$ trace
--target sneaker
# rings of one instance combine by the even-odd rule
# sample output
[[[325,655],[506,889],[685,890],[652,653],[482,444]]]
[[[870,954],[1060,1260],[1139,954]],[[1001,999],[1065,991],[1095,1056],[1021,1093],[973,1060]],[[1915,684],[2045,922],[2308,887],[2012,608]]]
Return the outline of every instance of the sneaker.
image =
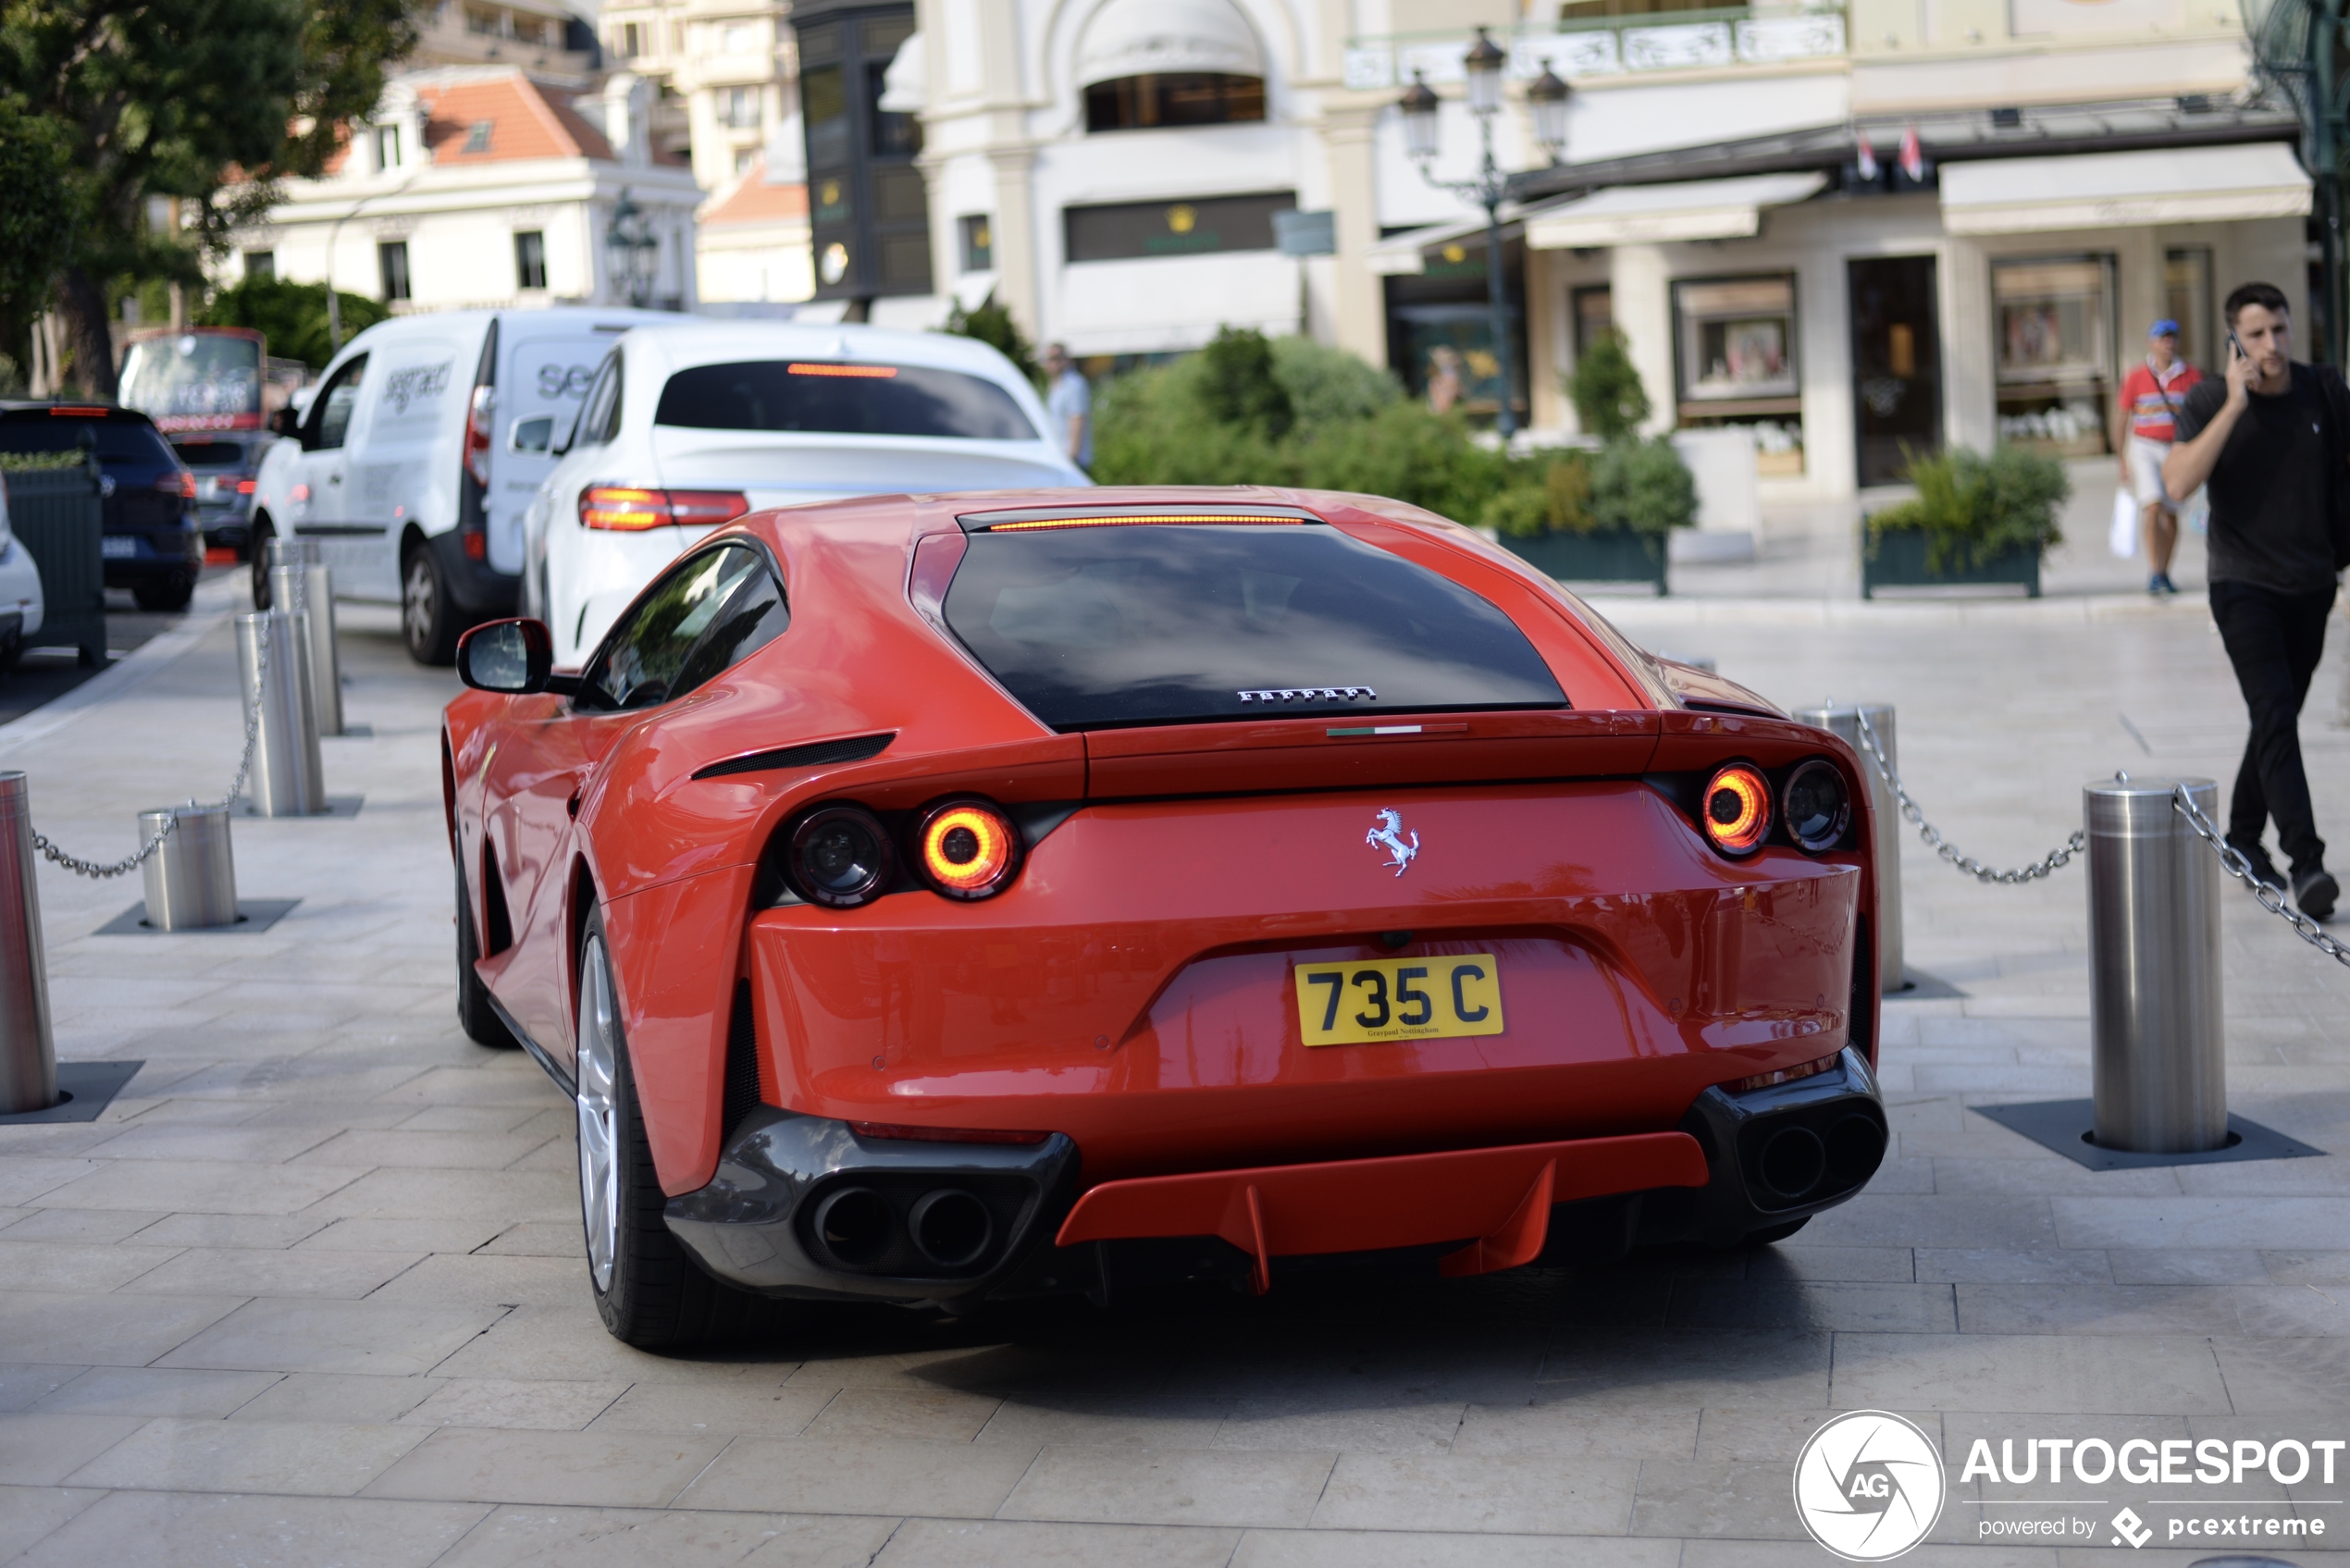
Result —
[[[2157,596],[2176,595],[2179,591],[2167,574],[2156,574],[2150,577],[2147,588],[2148,594]]]
[[[2311,866],[2296,872],[2293,879],[2294,898],[2301,911],[2314,920],[2322,921],[2329,920],[2334,911],[2340,890],[2336,879],[2320,866]]]
[[[2227,841],[2230,846],[2244,856],[2254,877],[2264,884],[2283,891],[2288,887],[2287,880],[2275,865],[2263,846],[2257,842],[2247,844],[2231,838]]]

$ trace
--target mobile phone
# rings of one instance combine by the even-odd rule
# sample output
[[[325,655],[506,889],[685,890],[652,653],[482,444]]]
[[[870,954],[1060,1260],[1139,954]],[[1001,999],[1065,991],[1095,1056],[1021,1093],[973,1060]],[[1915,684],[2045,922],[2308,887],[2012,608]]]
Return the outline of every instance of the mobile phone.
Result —
[[[2227,333],[2227,340],[2234,354],[2249,360],[2248,352],[2245,349],[2233,329],[2230,328]]]

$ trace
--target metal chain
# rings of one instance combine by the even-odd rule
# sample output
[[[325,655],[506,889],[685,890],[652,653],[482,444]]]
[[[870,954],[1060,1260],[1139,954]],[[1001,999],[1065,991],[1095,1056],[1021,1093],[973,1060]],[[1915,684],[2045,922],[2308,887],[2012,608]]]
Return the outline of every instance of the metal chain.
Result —
[[[31,835],[34,848],[52,862],[74,873],[101,881],[129,873],[155,855],[177,827],[180,816],[175,809],[153,837],[143,842],[136,852],[121,860],[104,864],[74,857],[57,846],[36,829]],[[262,705],[255,699],[247,709],[242,754],[228,794],[219,801],[200,804],[191,797],[189,808],[197,810],[216,810],[232,807],[242,796],[256,751]],[[266,682],[270,639],[265,631],[258,642],[254,685],[257,689]]]
[[[2184,785],[2173,789],[2173,808],[2185,818],[2195,833],[2216,851],[2226,872],[2251,888],[2262,907],[2286,920],[2303,940],[2344,965],[2350,965],[2350,948],[2326,933],[2316,920],[2286,904],[2286,889],[2262,881],[2252,873],[2248,858],[2229,843],[2191,797]]]
[[[1902,784],[1896,770],[1882,750],[1863,710],[1853,709],[1862,748],[1897,798],[1901,814],[1916,826],[1923,840],[1944,860],[1984,883],[2016,885],[2045,878],[2064,866],[2085,846],[2085,833],[2077,829],[2063,846],[2028,866],[2010,870],[1998,870],[1957,850],[1926,819]]]

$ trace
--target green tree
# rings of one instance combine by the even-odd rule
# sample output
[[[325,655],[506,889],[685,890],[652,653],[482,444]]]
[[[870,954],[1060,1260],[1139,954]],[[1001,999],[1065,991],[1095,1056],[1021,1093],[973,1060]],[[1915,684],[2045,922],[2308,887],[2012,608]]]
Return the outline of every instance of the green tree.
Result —
[[[1262,333],[1255,329],[1222,327],[1202,352],[1201,391],[1204,409],[1209,418],[1226,426],[1259,431],[1268,439],[1279,442],[1295,424],[1295,412],[1289,393],[1276,373],[1273,348]]]
[[[381,96],[385,66],[414,47],[414,0],[0,0],[0,90],[64,150],[65,178],[27,185],[0,180],[0,233],[31,220],[29,208],[62,206],[75,228],[55,283],[76,380],[96,394],[111,396],[117,389],[105,295],[109,279],[162,278],[201,287],[203,253],[225,249],[231,234],[276,204],[279,178],[317,174],[340,143],[345,121],[370,113]],[[151,202],[177,198],[179,225],[152,223]]]
[[[959,302],[954,306],[943,329],[948,333],[969,337],[989,344],[1006,356],[1034,386],[1043,387],[1043,375],[1032,346],[1008,310],[996,302],[993,294],[976,309],[966,312]]]
[[[72,241],[76,227],[72,204],[65,197],[71,178],[68,139],[53,121],[27,113],[19,97],[0,94],[0,351],[20,364],[36,303],[46,297]]]
[[[333,353],[328,324],[327,286],[322,283],[301,283],[272,278],[249,278],[233,287],[219,291],[196,318],[201,325],[242,327],[264,332],[270,354],[299,360],[315,371],[324,368]],[[371,298],[338,291],[342,331],[347,338],[390,316],[389,307]]]
[[[1565,386],[1585,432],[1613,443],[1632,435],[1651,413],[1650,401],[1620,332],[1611,328],[1600,334],[1581,353]]]

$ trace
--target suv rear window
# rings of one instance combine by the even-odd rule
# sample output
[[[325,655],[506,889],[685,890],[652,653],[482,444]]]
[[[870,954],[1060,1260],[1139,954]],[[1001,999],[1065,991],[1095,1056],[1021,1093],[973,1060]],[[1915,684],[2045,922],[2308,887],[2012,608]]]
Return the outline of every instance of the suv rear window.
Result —
[[[979,377],[933,367],[836,363],[761,361],[704,365],[677,372],[667,380],[655,411],[654,424],[689,428],[1017,440],[1034,440],[1037,433],[1014,399],[1004,388]]]
[[[192,467],[233,466],[242,464],[246,450],[241,444],[229,441],[182,441],[174,444],[183,462]]]
[[[1383,712],[1564,707],[1568,699],[1518,626],[1489,601],[1447,578],[1321,524],[1293,525],[1124,525],[972,534],[943,604],[946,623],[1010,693],[1056,731],[1304,715],[1360,715],[1368,722]]]
[[[133,463],[151,466],[178,467],[179,462],[165,439],[143,420],[69,418],[48,414],[44,410],[12,414],[0,422],[0,451],[25,452],[68,451],[80,448],[93,435],[101,462]]]

